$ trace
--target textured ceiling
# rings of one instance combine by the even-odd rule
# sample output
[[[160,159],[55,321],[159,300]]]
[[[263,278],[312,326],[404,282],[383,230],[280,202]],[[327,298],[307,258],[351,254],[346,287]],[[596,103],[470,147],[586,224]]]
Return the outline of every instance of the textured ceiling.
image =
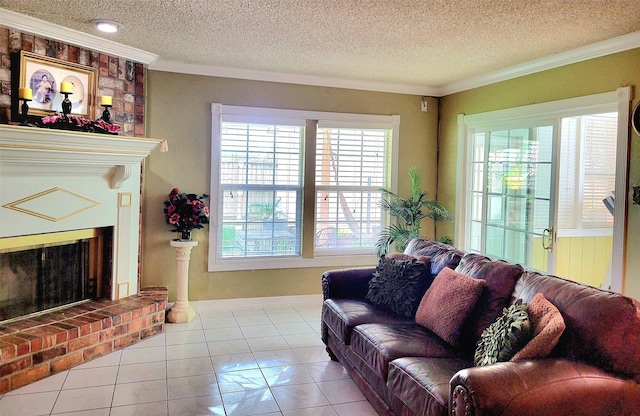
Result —
[[[157,54],[161,60],[218,67],[304,76],[422,86],[437,88],[472,77],[497,71],[640,30],[640,0],[304,0],[0,0],[0,7]],[[116,34],[101,34],[88,22],[97,18],[108,18],[122,23],[125,27]]]

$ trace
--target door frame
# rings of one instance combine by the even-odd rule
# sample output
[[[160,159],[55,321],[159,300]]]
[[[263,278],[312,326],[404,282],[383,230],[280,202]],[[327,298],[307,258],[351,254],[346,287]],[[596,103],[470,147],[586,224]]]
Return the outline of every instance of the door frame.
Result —
[[[633,96],[632,87],[622,87],[611,92],[506,109],[468,115],[458,114],[458,142],[456,188],[455,217],[455,241],[460,249],[465,250],[465,232],[467,201],[467,194],[469,175],[467,161],[471,150],[468,144],[469,128],[496,124],[511,125],[515,123],[530,123],[534,120],[554,118],[555,119],[583,114],[618,111],[618,126],[616,160],[615,200],[610,290],[622,294],[624,290],[626,267],[626,244],[628,193],[630,122],[631,103]]]

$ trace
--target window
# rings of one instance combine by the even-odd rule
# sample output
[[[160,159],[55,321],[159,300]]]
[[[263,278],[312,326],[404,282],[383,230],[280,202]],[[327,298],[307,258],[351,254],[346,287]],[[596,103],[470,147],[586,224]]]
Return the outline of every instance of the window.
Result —
[[[301,210],[302,177],[301,172],[301,151],[304,135],[304,126],[274,123],[267,124],[235,121],[226,121],[223,116],[220,146],[220,175],[219,194],[222,201],[219,217],[222,226],[220,258],[295,255],[300,255],[301,225],[299,221]]]
[[[399,116],[380,116],[227,106],[212,104],[212,132],[211,213],[209,271],[372,264],[375,260],[375,244],[378,232],[388,219],[380,207],[380,188],[394,188],[392,175],[397,144]]]
[[[374,248],[378,233],[384,224],[384,218],[379,201],[382,197],[380,188],[387,187],[388,179],[387,159],[391,133],[391,129],[365,129],[330,127],[330,123],[321,122],[318,126],[316,145],[316,170],[315,175],[316,197],[315,246],[317,254]]]
[[[561,122],[561,136],[558,209],[558,225],[561,235],[573,235],[577,233],[588,235],[593,234],[585,229],[606,229],[606,234],[610,235],[613,224],[613,218],[602,201],[611,194],[615,187],[617,130],[617,113],[607,113],[605,114],[589,115],[563,118]]]

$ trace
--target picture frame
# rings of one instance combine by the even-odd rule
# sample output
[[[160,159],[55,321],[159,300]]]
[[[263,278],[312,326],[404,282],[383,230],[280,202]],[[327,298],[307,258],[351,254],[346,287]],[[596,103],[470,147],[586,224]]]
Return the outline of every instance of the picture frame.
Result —
[[[18,88],[31,88],[33,99],[29,103],[29,115],[47,116],[57,112],[62,112],[62,101],[65,95],[58,91],[62,82],[70,82],[73,87],[73,94],[68,95],[73,105],[70,114],[95,119],[97,88],[97,75],[98,69],[46,56],[20,50],[19,59],[19,71]]]

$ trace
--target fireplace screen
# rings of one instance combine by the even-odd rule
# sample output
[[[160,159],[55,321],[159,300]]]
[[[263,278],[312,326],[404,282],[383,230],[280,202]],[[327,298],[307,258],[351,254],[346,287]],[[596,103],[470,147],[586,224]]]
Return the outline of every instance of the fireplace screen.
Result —
[[[97,261],[94,257],[99,251],[96,246],[100,245],[101,239],[86,239],[23,250],[0,253],[0,321],[8,320],[80,301],[99,297],[99,286]]]

